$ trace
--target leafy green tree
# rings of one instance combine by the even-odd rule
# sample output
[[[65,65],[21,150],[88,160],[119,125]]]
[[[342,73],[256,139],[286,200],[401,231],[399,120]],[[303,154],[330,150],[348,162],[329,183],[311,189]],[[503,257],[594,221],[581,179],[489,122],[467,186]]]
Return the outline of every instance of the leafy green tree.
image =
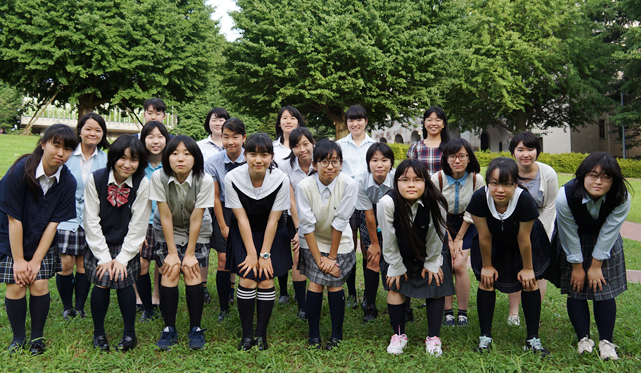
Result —
[[[102,1],[86,0],[6,0],[0,4],[0,76],[9,83],[25,90],[28,95],[44,100],[55,95],[57,102],[63,104],[67,102],[77,105],[79,116],[106,103],[130,110],[140,107],[145,98],[162,97],[170,105],[187,101],[207,86],[210,71],[216,68],[220,61],[219,50],[223,40],[216,21],[211,20],[212,9],[202,1],[162,0],[106,0]]]
[[[366,1],[334,0],[321,1],[309,0],[238,0],[237,4],[242,10],[231,14],[242,36],[226,52],[226,75],[223,82],[227,99],[243,111],[254,113],[258,117],[266,117],[286,105],[295,105],[310,121],[310,125],[318,127],[330,120],[334,127],[337,139],[347,134],[344,118],[345,111],[350,104],[361,104],[367,109],[372,126],[382,126],[393,120],[409,121],[431,104],[438,101],[439,93],[438,82],[449,73],[448,56],[454,55],[453,40],[447,36],[455,33],[463,13],[462,3],[458,1],[438,0],[406,1],[400,0],[370,0]]]
[[[20,112],[23,106],[23,96],[20,90],[18,90],[6,83],[0,80],[0,127],[9,128],[18,123],[20,116]]]
[[[534,128],[582,126],[601,113],[612,109],[615,103],[607,94],[618,67],[610,58],[618,47],[616,43],[606,43],[603,25],[591,18],[595,9],[606,3],[600,0],[577,2],[573,0],[486,0],[469,3],[467,23],[458,38],[460,55],[458,59],[451,60],[454,73],[443,93],[444,106],[462,129],[484,128],[489,125],[500,126],[513,132]]]

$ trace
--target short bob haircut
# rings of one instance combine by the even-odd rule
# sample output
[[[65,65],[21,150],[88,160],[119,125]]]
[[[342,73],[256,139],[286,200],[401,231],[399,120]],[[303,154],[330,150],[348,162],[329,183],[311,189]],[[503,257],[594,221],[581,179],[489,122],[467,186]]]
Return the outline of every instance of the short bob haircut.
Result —
[[[486,173],[485,179],[488,185],[492,182],[496,182],[501,184],[510,183],[517,183],[518,185],[520,179],[518,171],[518,167],[515,160],[511,158],[499,157],[492,160],[488,166]],[[497,181],[492,175],[497,168],[499,171],[499,176]],[[522,188],[525,189],[527,192],[527,188]]]
[[[275,128],[276,134],[276,138],[279,139],[281,144],[284,144],[283,132],[280,126],[281,119],[286,110],[288,112],[298,120],[298,127],[306,127],[306,123],[302,117],[301,113],[293,106],[286,106],[281,108],[278,114],[276,121]]]
[[[370,162],[376,152],[380,151],[383,156],[384,157],[389,159],[391,163],[391,168],[394,168],[395,159],[394,155],[394,151],[392,150],[390,146],[385,143],[378,142],[372,144],[368,149],[366,154],[367,172],[371,174]]]
[[[445,174],[449,176],[453,176],[451,168],[448,162],[448,157],[459,152],[461,148],[464,148],[468,154],[469,160],[468,164],[466,168],[466,172],[470,173],[480,173],[480,165],[474,153],[473,149],[471,145],[467,140],[459,138],[455,138],[448,142],[445,146],[442,153],[441,160],[441,165],[443,170]]]
[[[363,106],[359,105],[351,105],[346,112],[345,116],[345,120],[354,119],[363,119],[368,120],[368,117],[366,109]]]
[[[134,175],[144,174],[148,163],[147,158],[146,148],[139,139],[132,135],[120,135],[111,145],[111,147],[108,153],[107,167],[110,171],[114,171],[116,162],[125,155],[125,151],[129,149],[132,158],[137,158],[139,162],[138,167]]]
[[[157,128],[160,132],[166,139],[166,144],[168,144],[171,138],[164,124],[158,121],[148,121],[143,127],[140,134],[140,140],[146,149],[145,141],[146,137]]]
[[[215,118],[222,118],[226,120],[230,119],[230,115],[229,114],[224,108],[220,107],[215,107],[209,111],[206,117],[204,124],[204,128],[207,133],[211,135],[210,121],[212,116],[215,116]],[[222,133],[222,129],[221,127],[221,131]]]
[[[248,139],[245,144],[245,156],[246,158],[248,153],[267,153],[272,155],[272,160],[268,168],[270,171],[277,167],[275,163],[273,158],[274,154],[273,148],[273,144],[270,137],[265,133],[255,133],[248,137]]]
[[[436,113],[437,117],[443,120],[444,127],[441,131],[441,143],[439,147],[439,150],[443,151],[446,144],[450,141],[451,137],[448,124],[447,117],[443,109],[439,107],[429,107],[425,112],[423,118],[422,127],[422,131],[423,139],[427,139],[428,135],[427,129],[425,127],[425,121],[432,113]]]
[[[109,148],[110,145],[107,139],[108,132],[104,118],[95,112],[91,112],[86,114],[82,116],[78,122],[77,127],[77,132],[79,139],[80,137],[81,131],[85,124],[86,124],[87,120],[92,119],[96,121],[102,129],[103,135],[101,140],[97,147],[104,150]]]
[[[159,98],[152,98],[145,100],[143,104],[143,108],[145,111],[150,107],[154,108],[156,111],[160,111],[164,113],[166,113],[167,108],[163,100]]]
[[[293,130],[290,135],[289,139],[289,143],[290,149],[292,149],[297,146],[299,142],[300,142],[305,138],[314,145],[316,143],[311,132],[306,127],[300,127]],[[292,166],[293,168],[296,157],[293,152],[289,152],[291,153],[285,159],[289,159],[291,168]]]
[[[514,135],[510,141],[509,146],[509,151],[513,157],[517,145],[522,142],[524,146],[528,148],[532,148],[536,149],[536,157],[538,160],[538,157],[542,151],[541,143],[536,135],[529,131],[523,131]]]
[[[602,169],[599,175],[603,174],[612,177],[612,184],[610,189],[607,194],[608,199],[612,198],[617,206],[621,205],[628,197],[630,185],[623,175],[619,165],[615,157],[608,153],[602,152],[595,152],[585,158],[576,171],[575,176],[576,182],[575,187],[574,198],[580,198],[589,197],[584,185],[585,177],[599,167]]]
[[[221,132],[225,130],[226,129],[230,131],[234,134],[246,135],[246,128],[243,122],[243,121],[238,118],[228,118],[223,125],[222,130]]]
[[[317,172],[317,163],[325,159],[330,160],[334,156],[338,157],[342,165],[343,160],[343,156],[341,147],[335,141],[327,140],[321,140],[315,145],[313,153],[313,160],[314,170],[309,174],[311,175]]]
[[[192,174],[198,177],[202,176],[204,169],[204,162],[202,153],[196,142],[190,137],[186,135],[177,135],[171,139],[165,148],[162,155],[162,163],[164,172],[168,176],[173,176],[174,172],[171,168],[169,159],[171,154],[174,152],[180,143],[184,144],[188,151],[194,157],[194,164],[192,170]]]

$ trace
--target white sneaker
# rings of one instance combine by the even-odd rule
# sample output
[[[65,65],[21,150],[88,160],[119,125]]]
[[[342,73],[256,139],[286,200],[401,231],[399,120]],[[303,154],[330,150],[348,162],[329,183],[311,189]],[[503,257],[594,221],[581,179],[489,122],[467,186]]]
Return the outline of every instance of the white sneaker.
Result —
[[[592,340],[587,337],[583,337],[578,343],[578,347],[577,351],[579,355],[586,353],[591,354],[593,350],[593,348],[595,344],[593,340]]]
[[[407,338],[406,334],[398,335],[399,334],[394,334],[391,338],[390,344],[387,348],[387,353],[392,354],[399,355],[403,353],[403,350],[407,343]]]
[[[442,355],[442,347],[441,349],[442,344],[440,338],[438,337],[427,337],[425,341],[426,347],[426,352],[436,357],[438,357]]]
[[[508,319],[507,321],[508,325],[515,326],[519,326],[520,324],[520,319],[519,315],[509,315]]]
[[[599,344],[600,358],[604,360],[617,360],[618,358],[616,351],[617,346],[611,342],[610,342],[606,340],[600,340]]]

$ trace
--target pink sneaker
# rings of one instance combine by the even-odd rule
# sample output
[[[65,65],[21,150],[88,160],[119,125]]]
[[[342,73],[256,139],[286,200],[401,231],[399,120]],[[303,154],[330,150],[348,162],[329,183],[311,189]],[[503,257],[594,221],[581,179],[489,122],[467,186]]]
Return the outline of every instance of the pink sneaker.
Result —
[[[442,344],[440,338],[438,337],[427,337],[425,341],[426,347],[426,352],[436,357],[438,357],[442,355],[442,347],[441,349]]]
[[[399,335],[398,334],[394,334],[391,338],[390,344],[387,348],[387,352],[391,354],[399,355],[403,353],[403,350],[407,343],[407,337],[405,334]]]

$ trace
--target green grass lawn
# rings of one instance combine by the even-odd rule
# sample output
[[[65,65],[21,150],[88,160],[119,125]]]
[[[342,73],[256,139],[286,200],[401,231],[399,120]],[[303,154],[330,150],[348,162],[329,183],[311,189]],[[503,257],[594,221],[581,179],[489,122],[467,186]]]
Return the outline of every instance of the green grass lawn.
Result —
[[[214,301],[205,307],[202,327],[206,329],[207,346],[201,351],[190,351],[187,346],[188,318],[182,284],[178,318],[179,344],[169,352],[159,352],[154,345],[163,327],[160,320],[137,325],[139,345],[132,353],[122,354],[113,351],[103,355],[92,348],[92,325],[89,302],[86,307],[88,319],[63,322],[61,305],[53,278],[50,282],[52,304],[45,332],[48,349],[44,355],[35,358],[23,353],[10,358],[4,351],[0,352],[4,362],[3,371],[35,370],[56,371],[147,371],[151,370],[212,371],[366,371],[490,372],[556,371],[571,372],[636,372],[641,366],[641,335],[637,323],[641,315],[641,285],[631,284],[628,291],[618,297],[618,317],[615,332],[615,342],[619,347],[620,360],[616,362],[602,362],[596,353],[580,357],[576,355],[576,338],[566,312],[564,297],[551,285],[543,305],[540,334],[544,344],[551,352],[551,358],[543,359],[522,350],[526,332],[522,311],[520,327],[507,327],[508,301],[506,294],[498,294],[493,331],[494,351],[481,356],[472,351],[478,340],[479,330],[475,299],[477,283],[473,278],[469,314],[470,327],[465,328],[444,328],[441,333],[444,353],[439,359],[426,355],[424,343],[427,331],[425,310],[417,308],[421,300],[414,300],[416,322],[406,325],[409,342],[402,356],[392,356],[385,352],[392,332],[386,311],[385,292],[380,288],[377,304],[381,313],[375,323],[363,324],[361,310],[346,309],[343,345],[333,352],[310,350],[307,346],[307,325],[295,318],[296,307],[293,303],[283,306],[276,304],[268,331],[269,349],[265,351],[240,352],[235,348],[240,339],[241,329],[236,306],[232,307],[231,318],[220,324],[216,321],[219,310],[213,280],[209,286]],[[106,324],[107,335],[113,348],[121,337],[122,325],[115,292],[113,292]],[[9,346],[11,332],[5,312],[0,312],[0,347]],[[330,336],[329,311],[325,297],[321,330],[324,342]],[[358,266],[357,287],[362,290],[362,270]],[[592,335],[597,339],[598,331],[592,321]],[[0,288],[0,299],[4,299],[4,288]],[[290,277],[289,294],[294,295]]]
[[[0,176],[3,176],[19,156],[26,153],[31,153],[34,149],[40,137],[38,136],[28,136],[8,135],[4,134],[0,136]]]

